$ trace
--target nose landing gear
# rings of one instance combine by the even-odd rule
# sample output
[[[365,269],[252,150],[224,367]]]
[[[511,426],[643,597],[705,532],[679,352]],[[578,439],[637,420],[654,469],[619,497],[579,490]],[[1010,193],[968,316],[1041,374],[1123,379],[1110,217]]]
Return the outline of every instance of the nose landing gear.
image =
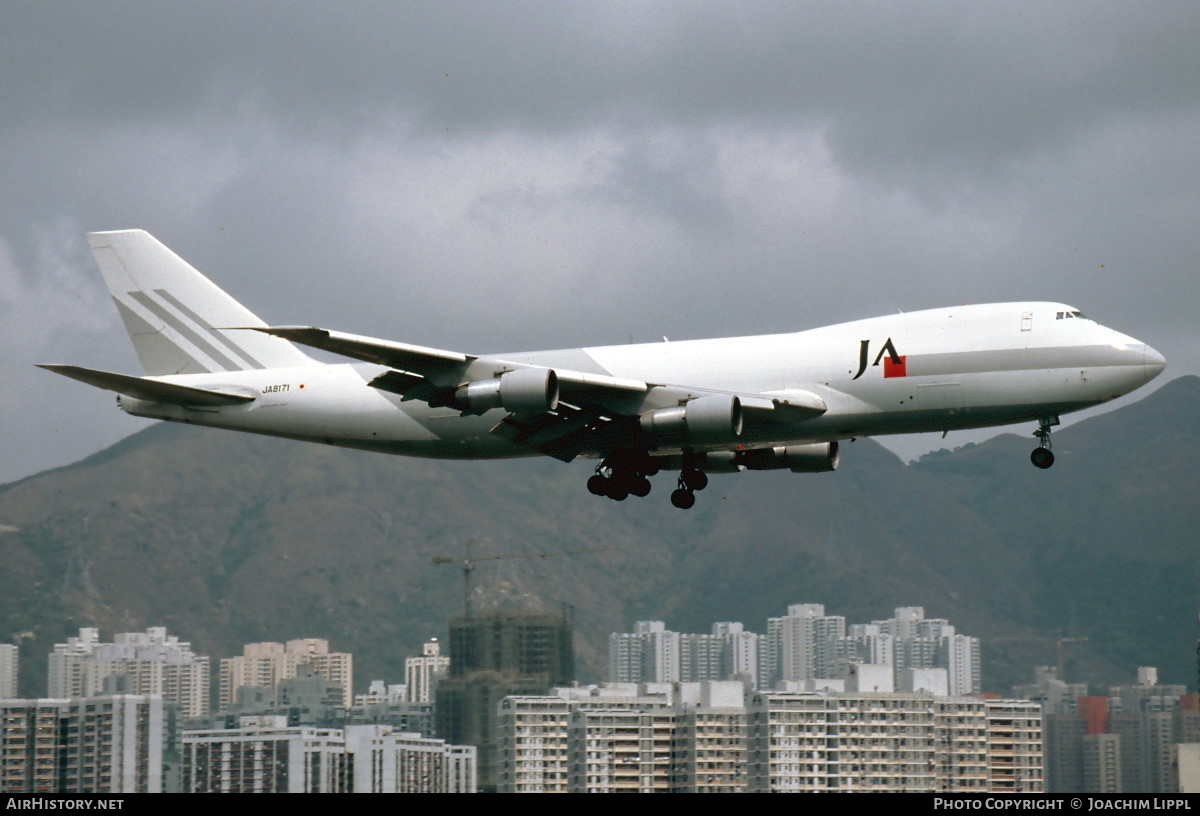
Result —
[[[1039,447],[1033,450],[1030,456],[1032,464],[1040,469],[1048,469],[1054,464],[1055,458],[1051,450],[1051,428],[1061,423],[1056,415],[1041,418],[1038,430],[1034,431],[1033,435],[1039,439]]]

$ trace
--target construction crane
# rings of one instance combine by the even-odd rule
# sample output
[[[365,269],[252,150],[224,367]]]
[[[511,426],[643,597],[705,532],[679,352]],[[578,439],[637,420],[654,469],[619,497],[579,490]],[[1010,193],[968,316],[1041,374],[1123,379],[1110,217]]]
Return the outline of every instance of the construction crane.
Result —
[[[1065,654],[1064,645],[1068,643],[1083,643],[1088,642],[1088,637],[1064,637],[1060,629],[1055,636],[1043,635],[1025,635],[1005,636],[989,639],[989,642],[996,643],[1016,641],[1017,642],[1046,642],[1051,641],[1055,643],[1056,663],[1056,679],[1066,682],[1065,673]],[[1200,643],[1198,643],[1198,654],[1200,654]]]
[[[562,555],[573,555],[612,550],[616,547],[608,547],[566,551],[525,553],[474,557],[470,555],[470,547],[473,542],[468,541],[466,545],[466,552],[462,558],[447,556],[434,556],[432,560],[435,565],[456,563],[462,565],[463,574],[464,616],[471,617],[470,599],[471,595],[470,587],[471,577],[477,563],[487,561],[533,558],[543,558]]]
[[[1083,643],[1088,641],[1087,637],[1078,638],[1062,637],[1061,632],[1056,642],[1057,662],[1057,679],[1066,682],[1065,673],[1065,664],[1064,643]]]

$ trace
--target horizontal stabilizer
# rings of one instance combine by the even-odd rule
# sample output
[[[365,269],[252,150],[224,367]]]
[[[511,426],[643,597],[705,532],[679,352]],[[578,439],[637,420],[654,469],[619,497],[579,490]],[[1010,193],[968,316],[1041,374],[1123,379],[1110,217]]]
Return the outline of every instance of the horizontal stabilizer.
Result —
[[[247,395],[202,389],[142,378],[67,365],[43,364],[39,367],[102,389],[109,390],[141,400],[166,402],[187,406],[217,407],[252,402],[255,398]]]

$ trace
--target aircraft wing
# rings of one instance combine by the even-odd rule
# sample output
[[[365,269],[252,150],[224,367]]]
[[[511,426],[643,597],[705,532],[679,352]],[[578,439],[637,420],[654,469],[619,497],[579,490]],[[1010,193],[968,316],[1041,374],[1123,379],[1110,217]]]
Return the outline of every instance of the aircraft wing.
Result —
[[[823,399],[809,391],[793,390],[765,394],[733,392],[646,381],[558,368],[549,368],[307,327],[247,327],[263,333],[391,368],[371,381],[370,386],[400,395],[403,400],[419,400],[435,407],[452,407],[468,415],[502,407],[510,414],[492,429],[494,434],[566,462],[583,452],[627,446],[641,437],[643,416],[705,398],[723,398],[752,423],[794,422],[818,416],[827,410]]]
[[[42,368],[102,389],[109,390],[141,400],[167,402],[190,407],[212,407],[233,405],[251,402],[256,398],[248,395],[190,387],[151,379],[119,374],[69,365],[38,364]]]
[[[332,331],[315,327],[289,326],[274,327],[243,327],[305,345],[322,349],[352,358],[422,374],[450,369],[470,362],[476,358],[465,354]]]

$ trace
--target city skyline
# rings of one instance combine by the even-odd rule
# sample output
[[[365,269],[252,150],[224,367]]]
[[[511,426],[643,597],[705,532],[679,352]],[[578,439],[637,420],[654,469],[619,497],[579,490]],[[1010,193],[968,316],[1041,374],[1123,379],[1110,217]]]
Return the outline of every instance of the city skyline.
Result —
[[[638,621],[632,634],[612,633],[613,646],[640,637],[646,650],[676,651],[675,657],[644,659],[642,667],[675,676],[569,686],[569,630],[562,616],[491,612],[452,621],[449,665],[436,640],[427,641],[410,666],[433,682],[437,704],[408,699],[407,687],[377,681],[348,708],[343,697],[352,680],[313,659],[336,658],[331,666],[351,666],[353,655],[332,652],[324,639],[245,644],[242,657],[223,660],[223,691],[234,677],[265,678],[279,690],[242,688],[209,719],[192,692],[210,660],[161,627],[114,635],[111,644],[87,627],[49,654],[54,687],[46,698],[0,701],[0,749],[8,759],[0,784],[3,791],[310,791],[547,792],[862,791],[1171,793],[1182,783],[1177,744],[1200,741],[1200,707],[1184,686],[1161,685],[1154,667],[1138,667],[1136,683],[1110,688],[1108,697],[1089,696],[1086,686],[1064,684],[1050,666],[1008,698],[952,690],[944,646],[960,636],[946,620],[927,618],[920,607],[897,607],[892,618],[850,625],[817,603],[797,603],[770,621],[772,635],[749,633],[737,622],[716,622],[709,636],[672,633],[659,621]],[[781,676],[772,687],[757,688],[746,670],[737,679],[686,677],[686,652],[709,656],[691,663],[694,672],[730,673],[736,637],[774,640],[759,668]],[[65,748],[50,755],[31,750],[53,732]],[[166,760],[183,745],[182,777]],[[190,685],[166,669],[189,669]],[[641,764],[641,773],[626,773],[630,762]],[[492,724],[464,726],[481,716]],[[854,638],[885,637],[881,644]]]

